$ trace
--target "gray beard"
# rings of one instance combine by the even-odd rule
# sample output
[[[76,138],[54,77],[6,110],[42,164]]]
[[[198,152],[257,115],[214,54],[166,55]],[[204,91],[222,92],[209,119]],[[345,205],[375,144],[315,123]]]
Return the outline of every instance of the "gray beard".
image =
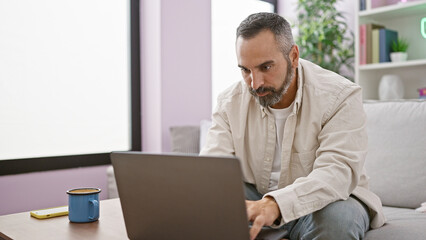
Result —
[[[260,87],[256,90],[255,90],[251,87],[249,87],[249,89],[250,93],[254,96],[256,100],[261,106],[266,107],[272,106],[280,102],[284,94],[286,94],[291,83],[294,74],[293,73],[293,69],[291,68],[291,64],[288,64],[288,68],[286,69],[290,69],[283,83],[279,89],[276,89],[272,87]],[[271,92],[268,95],[260,97],[256,94],[260,94],[265,92]]]

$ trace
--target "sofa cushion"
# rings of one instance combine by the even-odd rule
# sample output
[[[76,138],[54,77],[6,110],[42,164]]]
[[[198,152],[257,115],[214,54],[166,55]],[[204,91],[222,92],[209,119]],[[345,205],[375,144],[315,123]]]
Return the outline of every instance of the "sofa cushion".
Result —
[[[210,128],[212,125],[212,121],[210,120],[202,120],[200,123],[200,151],[205,146],[208,132]]]
[[[170,127],[171,141],[172,152],[181,153],[199,153],[200,126],[176,126]]]
[[[363,105],[367,115],[367,127],[369,147],[365,165],[370,179],[370,189],[374,192],[381,198],[383,205],[390,206],[413,208],[419,207],[421,203],[426,201],[426,193],[425,189],[426,177],[426,101],[416,100],[408,101],[391,101],[385,102],[379,101],[371,102],[367,102]]]
[[[387,239],[399,239],[420,240],[424,240],[426,235],[426,213],[418,213],[411,209],[402,208],[384,207],[383,210],[384,214],[387,219],[387,221],[383,227],[376,229],[368,231],[365,237],[366,240]]]

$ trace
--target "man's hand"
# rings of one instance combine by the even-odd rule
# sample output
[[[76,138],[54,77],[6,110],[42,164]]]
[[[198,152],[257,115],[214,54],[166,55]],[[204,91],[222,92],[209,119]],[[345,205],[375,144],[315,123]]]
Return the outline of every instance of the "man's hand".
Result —
[[[278,205],[272,197],[268,197],[268,196],[258,201],[252,201],[246,200],[246,204],[248,219],[249,221],[253,222],[252,227],[250,231],[250,240],[254,240],[260,231],[263,226],[271,226],[274,222],[280,215],[280,211]]]

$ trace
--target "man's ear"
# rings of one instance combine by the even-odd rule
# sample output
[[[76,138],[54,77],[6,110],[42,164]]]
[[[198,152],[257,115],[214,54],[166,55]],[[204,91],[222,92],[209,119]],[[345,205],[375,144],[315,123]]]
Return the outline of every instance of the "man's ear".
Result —
[[[297,44],[293,45],[289,55],[289,57],[291,61],[292,66],[293,68],[297,68],[298,67],[299,55],[299,50],[297,45],[295,45]]]

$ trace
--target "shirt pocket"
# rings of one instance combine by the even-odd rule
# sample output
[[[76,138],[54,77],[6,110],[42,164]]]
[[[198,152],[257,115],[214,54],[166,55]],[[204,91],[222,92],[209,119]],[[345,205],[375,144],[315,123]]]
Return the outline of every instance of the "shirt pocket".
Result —
[[[292,153],[292,154],[291,170],[293,178],[295,179],[299,177],[306,177],[313,169],[313,165],[316,158],[316,152],[317,148],[311,149],[313,150],[302,152],[296,152]]]

